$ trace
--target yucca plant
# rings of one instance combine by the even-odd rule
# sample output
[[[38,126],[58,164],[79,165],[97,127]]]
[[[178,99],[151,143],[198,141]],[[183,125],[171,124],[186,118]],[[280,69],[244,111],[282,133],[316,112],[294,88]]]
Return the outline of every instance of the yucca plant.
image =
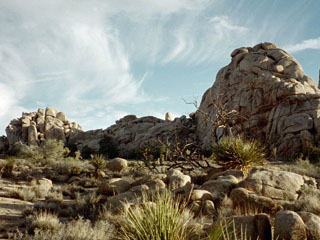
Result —
[[[225,170],[232,169],[237,169],[242,170],[247,173],[251,168],[255,165],[263,164],[266,159],[264,151],[264,148],[259,145],[255,140],[247,140],[241,136],[234,137],[226,137],[222,138],[219,142],[214,145],[211,157],[210,157],[213,161],[222,166]]]
[[[248,238],[246,229],[241,226],[239,231],[238,229],[238,232],[234,221],[235,220],[226,220],[224,219],[214,224],[207,239],[205,240],[250,240],[252,239]]]
[[[121,222],[120,227],[122,238],[120,239],[133,240],[185,240],[190,239],[191,234],[193,231],[192,224],[193,220],[193,216],[185,207],[181,207],[178,202],[174,201],[169,193],[165,191],[160,193],[158,192],[148,199],[142,204],[133,208],[129,208],[125,213],[124,222]]]
[[[100,170],[104,168],[106,165],[106,160],[104,156],[105,155],[99,154],[94,154],[96,155],[91,155],[91,157],[90,164],[94,167],[96,171],[100,169]]]

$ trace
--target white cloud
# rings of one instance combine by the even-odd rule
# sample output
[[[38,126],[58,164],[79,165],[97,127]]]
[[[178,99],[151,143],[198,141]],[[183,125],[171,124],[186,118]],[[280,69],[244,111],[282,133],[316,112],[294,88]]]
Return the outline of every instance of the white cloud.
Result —
[[[22,6],[21,1],[8,1],[0,1],[0,27],[1,31],[0,46],[0,77],[1,95],[0,116],[1,132],[12,117],[13,109],[21,109],[20,105],[22,101],[30,106],[40,102],[44,105],[38,107],[52,106],[65,111],[70,117],[78,121],[83,120],[86,115],[89,120],[96,110],[103,111],[109,116],[118,117],[117,110],[107,110],[106,106],[141,102],[145,99],[140,89],[142,82],[132,74],[127,53],[122,44],[115,27],[108,20],[110,8],[106,7],[104,1],[94,1],[98,5],[88,4],[84,1],[77,2],[71,1],[38,1],[32,0]],[[98,6],[103,6],[103,12]]]
[[[308,49],[315,49],[319,50],[320,48],[320,37],[318,38],[305,40],[300,43],[295,44],[284,47],[287,51],[292,53],[305,50]]]
[[[28,69],[25,65],[20,56],[11,46],[7,45],[0,45],[0,105],[0,126],[2,126],[2,129],[0,129],[0,135],[4,134],[5,126],[7,126],[11,119],[22,114],[20,113],[26,109],[21,106],[22,105],[21,101],[25,94],[28,89],[24,84],[30,80],[30,73]]]
[[[163,63],[168,63],[172,61],[186,61],[192,64],[198,64],[210,61],[214,58],[218,58],[221,53],[225,53],[227,49],[244,40],[248,31],[247,27],[240,26],[235,23],[229,18],[226,16],[214,16],[216,17],[208,18],[196,17],[191,21],[185,21],[184,24],[177,26],[177,29],[172,30],[173,34],[173,43],[170,49],[171,50],[163,60]],[[163,37],[170,37],[170,31],[169,33],[165,33]]]

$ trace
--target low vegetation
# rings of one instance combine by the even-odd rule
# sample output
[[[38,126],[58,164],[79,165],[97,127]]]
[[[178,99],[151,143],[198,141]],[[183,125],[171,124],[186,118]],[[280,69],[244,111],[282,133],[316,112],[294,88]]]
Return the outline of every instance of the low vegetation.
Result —
[[[156,192],[151,198],[147,198],[146,201],[139,206],[132,208],[125,212],[125,217],[126,221],[122,223],[120,229],[123,239],[132,240],[160,240],[164,239],[181,240],[185,240],[190,239],[193,231],[193,216],[191,212],[185,208],[181,207],[178,202],[174,201],[169,192],[167,190],[162,192]]]
[[[214,145],[212,154],[210,158],[211,160],[220,165],[226,170],[231,169],[237,169],[242,170],[247,173],[253,166],[258,165],[264,164],[266,160],[266,156],[263,149],[256,141],[252,140],[247,140],[241,136],[237,136],[235,137],[226,137],[222,138],[219,142]]]
[[[26,186],[12,188],[6,197],[16,198],[27,201],[30,207],[24,211],[25,220],[25,227],[10,233],[10,238],[20,240],[42,239],[55,240],[95,239],[100,240],[108,239],[116,240],[249,240],[246,231],[235,224],[232,218],[236,216],[254,215],[265,211],[251,206],[235,206],[228,195],[216,202],[212,200],[215,212],[205,215],[203,201],[199,205],[200,209],[196,210],[192,207],[188,188],[179,188],[170,192],[166,189],[158,190],[149,183],[159,183],[164,170],[179,168],[184,174],[197,169],[204,169],[214,163],[221,165],[224,170],[236,169],[248,172],[253,166],[264,164],[266,160],[266,155],[263,148],[255,141],[239,137],[224,137],[214,146],[210,157],[204,158],[195,145],[167,143],[159,147],[145,147],[141,153],[144,158],[147,167],[140,164],[136,161],[129,162],[128,169],[122,172],[113,172],[106,168],[108,154],[91,154],[90,159],[82,159],[81,155],[73,151],[73,157],[70,156],[71,152],[59,142],[50,140],[38,148],[26,148],[18,158],[13,157],[0,161],[0,169],[3,178],[23,180]],[[158,170],[159,179],[151,179],[147,181],[142,195],[134,196],[135,200],[134,204],[122,200],[122,209],[115,211],[110,207],[109,201],[118,195],[103,195],[97,190],[104,181],[111,178],[120,178],[128,182],[131,188],[140,186],[140,180],[146,178],[147,169],[152,170]],[[317,200],[320,196],[319,189],[310,187],[299,192],[299,199],[295,202],[294,207],[300,210],[320,214],[320,207]],[[320,169],[315,160],[311,163],[307,160],[300,159],[295,163],[283,163],[277,167],[286,171],[291,171],[304,175],[320,177]],[[42,189],[38,182],[42,177],[51,179],[55,186],[49,190]],[[169,186],[168,179],[163,178],[164,185]],[[105,139],[106,143],[111,140]],[[21,159],[22,155],[26,160]]]

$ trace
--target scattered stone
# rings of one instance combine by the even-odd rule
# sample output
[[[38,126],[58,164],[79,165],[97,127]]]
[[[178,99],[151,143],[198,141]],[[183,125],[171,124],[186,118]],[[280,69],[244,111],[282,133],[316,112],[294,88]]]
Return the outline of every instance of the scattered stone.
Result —
[[[184,175],[181,171],[174,169],[173,170],[169,170],[167,173],[168,179],[168,186],[170,190],[174,190],[178,188],[181,188],[185,186],[189,183],[190,185],[191,181],[191,177],[187,175]]]
[[[128,191],[130,188],[131,187],[129,182],[120,178],[113,178],[111,179],[105,180],[99,185],[98,192],[102,194],[109,195],[113,195],[122,193]]]
[[[306,212],[298,212],[298,213],[302,219],[306,227],[307,233],[307,239],[310,240],[316,240],[320,239],[320,217],[312,213]]]
[[[256,214],[258,215],[237,216],[232,218],[236,227],[238,233],[240,233],[246,231],[247,240],[248,239],[273,240],[272,239],[272,237],[271,224],[269,216],[265,214]],[[232,224],[229,228],[233,228]]]
[[[274,233],[274,237],[275,239],[284,240],[306,240],[307,238],[307,233],[306,228],[303,221],[299,215],[295,212],[287,210],[283,210],[285,211],[280,211],[276,214],[275,219]]]
[[[231,191],[230,196],[231,200],[233,201],[234,205],[244,210],[253,209],[258,209],[261,211],[271,213],[275,213],[280,210],[282,210],[282,207],[278,205],[275,201],[268,197],[262,196],[243,188],[236,188]]]
[[[122,158],[115,158],[109,161],[108,162],[106,166],[109,170],[116,172],[120,172],[127,168],[128,164],[127,160]]]

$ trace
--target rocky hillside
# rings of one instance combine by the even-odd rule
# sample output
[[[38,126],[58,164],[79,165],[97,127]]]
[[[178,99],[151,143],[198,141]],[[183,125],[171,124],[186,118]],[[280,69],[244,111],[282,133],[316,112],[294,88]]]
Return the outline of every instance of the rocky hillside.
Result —
[[[151,116],[139,118],[133,115],[126,116],[119,120],[113,125],[103,130],[82,131],[78,124],[67,121],[64,113],[59,112],[51,108],[32,113],[23,113],[21,118],[12,120],[6,130],[7,138],[1,137],[0,142],[0,150],[5,151],[8,147],[10,151],[18,145],[25,144],[30,146],[39,144],[45,139],[55,138],[64,141],[66,145],[71,145],[80,150],[98,152],[101,146],[101,141],[107,139],[117,146],[120,156],[129,156],[143,147],[153,145],[158,140],[165,141],[169,140],[182,139],[186,142],[199,142],[203,150],[210,151],[214,143],[226,135],[241,133],[259,140],[272,152],[276,152],[278,156],[289,156],[300,152],[307,153],[307,147],[311,145],[318,146],[320,130],[320,91],[310,77],[306,76],[300,65],[290,54],[270,43],[263,43],[252,47],[245,47],[234,50],[231,54],[231,63],[220,70],[212,87],[205,92],[198,110],[189,118],[185,116],[171,120],[162,120]]]
[[[234,133],[244,133],[260,140],[271,150],[276,148],[278,153],[283,156],[307,151],[307,145],[312,143],[318,146],[320,130],[320,91],[310,77],[306,76],[298,62],[285,51],[270,43],[263,43],[252,47],[235,49],[231,54],[231,63],[220,70],[212,87],[208,89],[203,96],[197,116],[197,132],[205,149],[210,149],[213,143],[217,141],[230,130]]]

